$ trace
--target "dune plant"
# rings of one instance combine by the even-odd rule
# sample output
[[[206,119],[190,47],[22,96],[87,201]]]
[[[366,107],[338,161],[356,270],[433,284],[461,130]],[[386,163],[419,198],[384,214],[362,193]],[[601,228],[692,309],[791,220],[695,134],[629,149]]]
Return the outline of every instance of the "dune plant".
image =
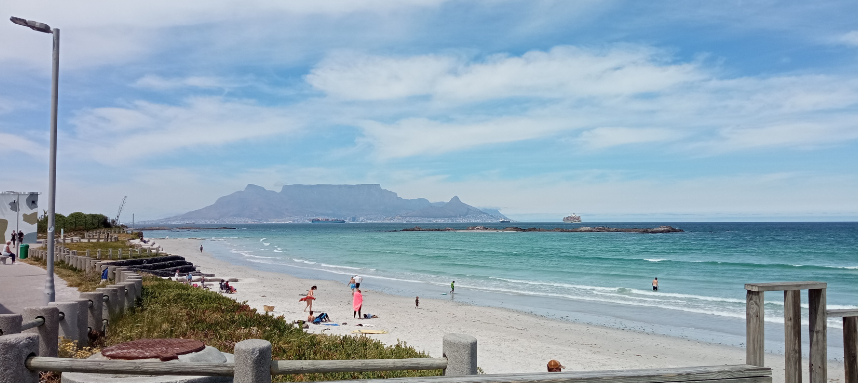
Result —
[[[197,339],[224,352],[232,352],[236,343],[246,339],[265,339],[272,343],[274,359],[289,360],[385,359],[428,357],[425,353],[419,352],[402,342],[392,346],[385,346],[382,342],[366,337],[309,334],[280,317],[261,314],[244,303],[240,303],[217,293],[154,277],[148,277],[144,279],[144,292],[139,306],[111,323],[106,345],[110,345],[143,338],[176,338]],[[405,371],[287,375],[275,377],[275,381],[304,381],[383,378],[414,376],[433,376],[442,374],[440,370],[432,371]]]

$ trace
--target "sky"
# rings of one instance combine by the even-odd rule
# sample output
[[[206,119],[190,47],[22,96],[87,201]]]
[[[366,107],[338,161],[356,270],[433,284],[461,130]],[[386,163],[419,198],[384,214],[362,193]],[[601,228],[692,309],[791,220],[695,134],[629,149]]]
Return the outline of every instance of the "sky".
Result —
[[[858,35],[858,1],[504,1],[385,0],[287,1],[26,1],[0,0],[3,20],[13,16],[39,21],[61,30],[58,132],[57,213],[98,212],[113,217],[127,195],[122,221],[166,218],[209,205],[251,183],[278,191],[285,184],[378,184],[402,197],[446,201],[455,196],[476,207],[494,208],[520,221],[557,221],[574,212],[589,221],[858,221]],[[0,23],[0,190],[39,191],[48,197],[51,36],[4,21]]]

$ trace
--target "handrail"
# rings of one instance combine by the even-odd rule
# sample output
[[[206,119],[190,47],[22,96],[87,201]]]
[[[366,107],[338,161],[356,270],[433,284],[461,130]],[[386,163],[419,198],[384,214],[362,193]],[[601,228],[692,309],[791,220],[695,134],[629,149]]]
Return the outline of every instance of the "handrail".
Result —
[[[652,382],[659,381],[686,382],[705,380],[737,379],[749,382],[764,381],[771,382],[771,368],[743,365],[717,366],[623,370],[559,372],[555,373],[527,373],[411,378],[401,378],[380,380],[376,382],[388,382],[429,381],[441,383],[455,383],[472,382],[476,383],[503,382],[515,383],[534,382],[578,381],[585,382],[614,380],[628,382]],[[43,371],[151,375],[212,376],[234,376],[235,363],[190,363],[175,361],[161,362],[155,361],[99,360],[43,357],[28,357],[25,362],[26,368],[32,371]],[[398,369],[438,369],[447,362],[444,358],[415,358],[410,359],[297,361],[272,361],[272,374],[380,371]],[[295,368],[288,370],[281,367],[284,362],[307,365],[304,369]],[[366,363],[376,363],[374,367],[362,368]],[[420,363],[415,363],[416,359],[426,359]],[[381,368],[386,363],[394,366]]]
[[[234,376],[235,363],[194,363],[190,365],[184,362],[174,361],[163,362],[148,360],[100,360],[40,357],[29,357],[24,364],[30,370],[41,371],[153,375],[216,376]],[[447,368],[447,358],[411,358],[407,359],[331,360],[301,360],[271,361],[271,375],[341,372],[389,371],[406,370],[434,370]]]
[[[398,370],[429,370],[446,369],[448,364],[447,358],[410,358],[406,359],[380,359],[358,360],[284,360],[272,361],[271,370],[272,375],[291,374],[324,373],[337,372],[393,371]]]
[[[22,331],[41,326],[45,324],[45,319],[41,317],[38,317],[33,320],[29,322],[23,323],[22,323],[21,327],[21,331]]]
[[[78,372],[83,373],[101,373],[147,375],[171,375],[194,376],[234,376],[235,363],[196,363],[190,364],[177,361],[162,362],[158,361],[100,360],[42,357],[29,357],[25,362],[25,366],[32,371]]]

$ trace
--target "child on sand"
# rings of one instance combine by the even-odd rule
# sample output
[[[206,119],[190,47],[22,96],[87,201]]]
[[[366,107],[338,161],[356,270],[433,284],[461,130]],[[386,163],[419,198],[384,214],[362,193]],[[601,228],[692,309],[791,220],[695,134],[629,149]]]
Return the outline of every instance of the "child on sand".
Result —
[[[415,299],[415,308],[419,308],[419,297],[418,295]]]

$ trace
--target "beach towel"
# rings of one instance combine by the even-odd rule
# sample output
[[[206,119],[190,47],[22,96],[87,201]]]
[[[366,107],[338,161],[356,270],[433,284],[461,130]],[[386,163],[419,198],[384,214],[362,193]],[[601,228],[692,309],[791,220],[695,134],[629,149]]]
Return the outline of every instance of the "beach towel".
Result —
[[[358,311],[361,308],[362,304],[363,298],[361,293],[356,291],[353,295],[353,305],[354,311]]]
[[[383,330],[365,330],[361,329],[363,330],[356,330],[352,331],[352,333],[359,334],[387,334],[387,331]]]

